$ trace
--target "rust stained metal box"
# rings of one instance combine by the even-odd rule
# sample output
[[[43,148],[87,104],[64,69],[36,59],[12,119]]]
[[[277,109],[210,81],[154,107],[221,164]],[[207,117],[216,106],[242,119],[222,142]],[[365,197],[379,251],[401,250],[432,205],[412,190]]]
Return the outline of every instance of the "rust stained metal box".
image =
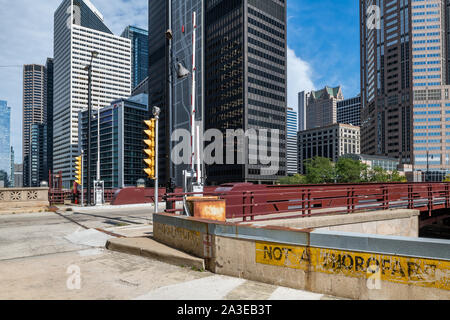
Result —
[[[194,217],[204,219],[218,221],[222,222],[226,222],[226,201],[222,200],[218,197],[188,197],[187,200],[187,204],[191,213],[192,213]]]

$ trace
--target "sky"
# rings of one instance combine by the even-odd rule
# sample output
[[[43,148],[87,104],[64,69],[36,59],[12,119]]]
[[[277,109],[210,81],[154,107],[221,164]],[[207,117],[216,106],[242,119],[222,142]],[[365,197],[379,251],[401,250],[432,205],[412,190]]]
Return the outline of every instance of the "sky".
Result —
[[[299,91],[320,89],[326,86],[342,86],[344,96],[348,98],[358,95],[360,90],[359,61],[359,15],[358,2],[354,0],[287,0],[288,8],[288,106],[297,109],[298,102],[297,96]],[[53,57],[53,15],[62,0],[0,0],[0,84],[0,100],[6,100],[12,109],[11,129],[12,143],[14,147],[16,163],[22,163],[22,78],[24,64],[45,64],[47,57]],[[120,34],[127,25],[133,25],[144,28],[148,27],[147,0],[90,0],[104,16],[106,25],[116,34]]]

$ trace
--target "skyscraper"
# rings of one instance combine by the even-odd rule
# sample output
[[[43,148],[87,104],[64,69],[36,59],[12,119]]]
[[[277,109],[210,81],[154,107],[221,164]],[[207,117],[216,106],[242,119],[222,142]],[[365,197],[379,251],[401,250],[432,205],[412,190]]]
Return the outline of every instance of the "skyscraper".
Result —
[[[309,129],[318,128],[326,126],[337,123],[337,106],[338,102],[343,100],[344,98],[342,91],[340,86],[333,88],[326,86],[325,88],[317,91],[312,91],[308,98],[306,110],[306,127],[309,131]]]
[[[30,65],[25,65],[23,71],[23,140],[22,144],[23,152],[24,174],[24,186],[29,187],[31,186],[30,175],[30,159],[31,129],[34,124],[44,124],[46,120],[46,111],[45,107],[46,103],[45,99],[46,85],[46,71],[45,66],[41,65],[32,64]]]
[[[148,119],[148,97],[145,93],[126,99],[120,99],[112,102],[111,105],[102,109],[100,115],[100,131],[104,133],[100,137],[100,158],[102,165],[100,172],[100,176],[105,184],[105,188],[121,188],[135,186],[138,180],[147,178],[144,172],[145,166],[144,160],[146,155],[141,151],[145,148],[144,140],[145,136],[144,131],[146,128],[144,121]],[[81,136],[84,138],[80,142],[80,148],[87,150],[87,130],[88,126],[87,111],[81,112],[82,132]],[[97,124],[94,120],[91,127],[92,133],[91,140],[93,152],[97,151]],[[96,168],[94,167],[92,172],[92,176],[96,176]],[[84,175],[84,182],[86,182],[86,175]]]
[[[149,46],[148,31],[134,26],[127,26],[120,36],[130,39],[132,48],[131,52],[132,62],[132,70],[131,74],[132,84],[132,89],[136,88],[148,75],[149,53]]]
[[[47,146],[47,125],[43,124],[36,123],[31,126],[30,135],[30,148],[29,153],[27,157],[27,163],[24,164],[24,176],[27,176],[27,187],[39,187],[42,181],[48,181],[48,177]]]
[[[445,175],[450,169],[450,120],[448,116],[450,112],[450,52],[449,47],[450,23],[450,2],[446,0],[438,0],[430,1],[418,0],[406,2],[398,0],[386,2],[361,1],[361,73],[362,95],[362,152],[399,158],[401,162],[414,164],[416,170],[437,172],[436,177]],[[382,7],[369,7],[375,4]],[[378,12],[380,20],[376,20]]]
[[[259,130],[270,129],[279,130],[280,140],[279,172],[274,175],[267,175],[260,161],[256,164],[213,165],[207,166],[208,183],[217,184],[240,181],[263,183],[271,183],[286,175],[286,118],[287,114],[286,97],[286,69],[287,65],[286,50],[286,1],[279,0],[205,0],[205,128],[221,130],[224,135],[228,129]],[[257,147],[250,144],[246,151]]]
[[[0,172],[3,172],[2,177],[3,182],[4,186],[8,185],[11,174],[11,144],[10,140],[11,110],[6,101],[0,100]]]
[[[361,97],[357,95],[357,97],[346,99],[337,103],[337,122],[339,123],[348,124],[356,126],[361,126]]]
[[[159,124],[159,176],[161,183],[167,182],[171,177],[177,185],[181,186],[183,181],[182,171],[187,168],[187,164],[174,166],[169,160],[166,137],[170,137],[173,130],[180,129],[190,130],[191,99],[192,89],[192,73],[186,78],[178,78],[176,70],[179,64],[192,72],[193,50],[193,15],[195,11],[197,16],[196,43],[196,115],[196,119],[201,126],[204,94],[203,71],[203,30],[202,25],[203,15],[202,0],[183,1],[171,0],[149,0],[149,71],[148,75],[149,105],[150,112],[154,105],[161,109]],[[172,32],[172,41],[167,39],[166,32],[170,28]],[[175,144],[170,142],[170,151]],[[167,112],[170,105],[172,112]]]
[[[54,62],[52,58],[48,58],[46,62],[46,75],[45,80],[46,82],[45,100],[46,124],[47,128],[47,169],[53,171],[53,84],[53,78]]]
[[[299,92],[298,96],[299,100],[298,107],[298,113],[299,117],[298,128],[299,131],[303,131],[306,130],[306,117],[307,111],[306,113],[309,98],[311,94],[304,91],[301,92]]]
[[[10,174],[9,181],[10,179],[9,186],[10,187],[15,187],[15,162],[14,164],[15,159],[15,155],[13,146],[11,146],[11,153],[10,151],[11,157],[11,165]]]
[[[298,139],[297,135],[298,131],[298,122],[297,113],[292,108],[288,108],[287,115],[287,171],[288,175],[293,175],[298,173]]]
[[[93,59],[92,68],[92,102],[93,112],[99,108],[107,106],[115,99],[129,96],[131,92],[131,40],[114,35],[104,23],[102,14],[97,10],[89,0],[64,0],[55,12],[54,19],[54,61],[53,138],[53,170],[62,171],[64,187],[69,188],[74,180],[74,161],[78,153],[78,127],[79,121],[78,116],[80,111],[87,109],[88,105],[88,72],[85,68],[90,64],[92,52],[96,51],[99,55]],[[92,157],[92,168],[97,161]]]
[[[196,0],[187,2],[171,0],[150,0],[149,5],[149,106],[159,106],[162,110],[160,121],[160,178],[165,181],[168,174],[165,169],[172,168],[170,175],[180,186],[182,181],[181,174],[186,165],[171,166],[167,156],[169,151],[164,143],[171,133],[170,129],[190,129],[191,78],[178,79],[176,69],[180,64],[191,71],[192,67],[192,20],[193,12],[197,12],[196,45],[196,120],[206,129],[217,129],[225,133],[227,129],[242,130],[254,129],[258,130],[277,129],[280,135],[279,172],[274,175],[266,175],[262,164],[226,165],[215,164],[207,166],[208,183],[213,184],[236,181],[263,182],[271,183],[286,175],[286,3],[280,0],[236,0],[226,1]],[[172,107],[170,118],[166,118],[167,105]],[[168,28],[172,31],[171,40],[166,39]]]

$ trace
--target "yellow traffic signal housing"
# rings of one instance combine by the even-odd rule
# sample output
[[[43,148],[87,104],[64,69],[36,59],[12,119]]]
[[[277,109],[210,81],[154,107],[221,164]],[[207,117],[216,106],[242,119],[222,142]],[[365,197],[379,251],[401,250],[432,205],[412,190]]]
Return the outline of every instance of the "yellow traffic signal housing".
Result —
[[[144,160],[146,167],[144,171],[150,179],[156,180],[156,160],[157,162],[156,155],[156,149],[155,151],[156,143],[156,119],[144,121],[148,129],[144,131],[146,138],[144,142],[147,148],[143,150],[147,157]]]
[[[75,181],[78,185],[82,185],[82,157],[80,156],[78,157],[76,157],[75,167],[76,173],[75,171],[75,176],[76,180]]]

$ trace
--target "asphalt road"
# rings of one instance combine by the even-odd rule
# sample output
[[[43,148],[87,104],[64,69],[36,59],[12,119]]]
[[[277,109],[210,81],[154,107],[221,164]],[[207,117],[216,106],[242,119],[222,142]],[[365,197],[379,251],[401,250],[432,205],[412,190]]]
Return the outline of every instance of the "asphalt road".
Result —
[[[149,259],[105,250],[104,246],[109,236],[92,228],[108,229],[129,227],[134,228],[142,227],[141,223],[152,224],[151,210],[147,208],[122,208],[113,210],[107,209],[90,209],[64,212],[60,215],[53,213],[19,214],[15,215],[0,215],[0,299],[13,300],[19,299],[48,300],[60,299],[67,300],[95,300],[99,299],[122,300],[134,299],[153,300],[277,300],[309,300],[334,299],[322,295],[229,277],[215,275],[208,272],[199,272]]]

